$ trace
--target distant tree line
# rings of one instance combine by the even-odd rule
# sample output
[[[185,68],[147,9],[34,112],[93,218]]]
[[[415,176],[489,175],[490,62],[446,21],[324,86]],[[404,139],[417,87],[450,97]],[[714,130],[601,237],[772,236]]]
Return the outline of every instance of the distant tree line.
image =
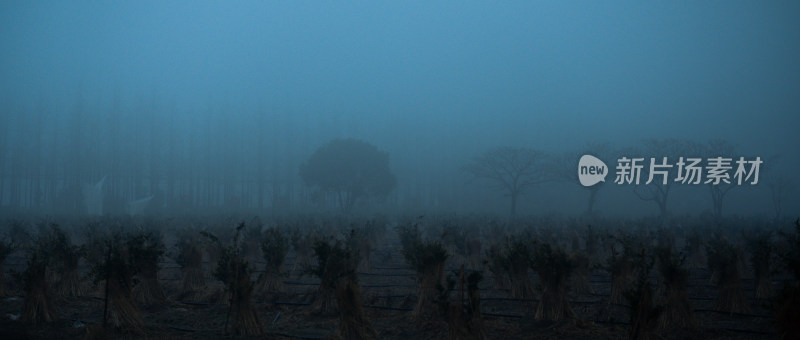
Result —
[[[483,186],[468,184],[456,171],[457,165],[414,161],[415,150],[401,150],[396,153],[406,161],[398,172],[389,170],[398,166],[378,144],[376,162],[343,153],[352,160],[331,167],[318,162],[325,154],[323,150],[331,140],[358,131],[350,129],[325,130],[326,121],[305,121],[303,116],[252,112],[236,114],[220,107],[180,113],[154,99],[139,101],[132,109],[116,101],[102,108],[89,107],[84,99],[61,111],[44,108],[26,109],[4,107],[0,113],[0,209],[24,211],[79,214],[99,211],[87,204],[96,191],[102,193],[101,212],[107,214],[207,211],[298,211],[321,208],[337,211],[352,211],[358,205],[375,204],[398,210],[463,209],[464,202],[496,199],[490,196],[467,197],[463,194]],[[615,148],[608,144],[596,143],[571,151],[550,152],[527,146],[501,146],[482,152],[474,150],[474,157],[461,163],[465,174],[494,184],[508,196],[511,217],[519,213],[522,196],[535,194],[541,184],[549,182],[577,183],[577,159],[583,154],[591,154],[607,160],[623,154],[668,157],[672,162],[679,156],[738,156],[736,146],[726,141],[701,142],[675,139],[648,139],[633,148]],[[765,160],[761,174],[774,217],[785,213],[785,203],[794,187],[793,182],[773,169],[777,159],[764,154]],[[652,203],[660,217],[670,212],[670,197],[676,182],[665,185],[632,186],[633,196]],[[715,186],[707,185],[712,215],[719,217],[724,213],[726,197],[737,185],[724,184]],[[586,187],[586,214],[597,213],[597,203],[608,183]],[[360,164],[372,169],[348,180],[372,183],[365,186],[337,186],[334,181],[347,179],[354,168],[347,165]],[[367,176],[378,173],[384,178]]]

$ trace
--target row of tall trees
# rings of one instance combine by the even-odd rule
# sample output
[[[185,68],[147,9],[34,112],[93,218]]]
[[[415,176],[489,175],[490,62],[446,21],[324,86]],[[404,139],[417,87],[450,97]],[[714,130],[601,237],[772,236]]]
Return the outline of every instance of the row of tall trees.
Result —
[[[104,179],[104,212],[124,213],[126,203],[141,199],[152,198],[151,208],[168,208],[222,206],[234,208],[282,206],[304,192],[297,175],[297,166],[318,141],[313,139],[314,133],[301,133],[307,124],[299,117],[254,113],[237,115],[226,110],[212,108],[200,111],[181,113],[155,99],[142,101],[129,109],[116,100],[100,109],[86,106],[84,99],[63,112],[48,108],[29,109],[4,107],[0,115],[0,206],[28,209],[47,212],[85,212],[86,206],[84,188]]]

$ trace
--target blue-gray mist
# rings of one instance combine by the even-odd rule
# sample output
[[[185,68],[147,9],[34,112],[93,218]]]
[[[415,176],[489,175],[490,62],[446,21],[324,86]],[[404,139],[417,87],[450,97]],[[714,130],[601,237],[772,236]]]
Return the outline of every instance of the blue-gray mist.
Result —
[[[398,184],[388,199],[370,206],[374,211],[507,214],[508,197],[463,170],[465,165],[484,151],[503,146],[536,149],[554,157],[584,150],[591,143],[609,143],[605,160],[613,171],[624,150],[641,149],[645,140],[725,140],[736,147],[731,157],[764,158],[760,184],[732,190],[723,214],[773,215],[770,183],[777,183],[789,193],[781,204],[789,217],[800,212],[795,171],[800,165],[800,3],[795,1],[621,2],[594,1],[446,2],[196,1],[6,1],[0,2],[0,208],[56,213],[75,208],[75,198],[91,196],[87,186],[103,179],[117,201],[108,204],[135,210],[135,201],[155,197],[167,212],[196,207],[257,211],[315,212],[332,208],[314,203],[312,190],[301,180],[297,169],[317,148],[336,138],[361,138],[387,153]],[[525,214],[584,213],[587,191],[568,181],[548,181],[521,196],[518,211]],[[639,216],[658,213],[656,206],[635,196],[632,186],[615,185],[610,174],[594,208],[607,214]],[[673,213],[706,213],[713,208],[707,186],[677,186],[668,206]],[[69,183],[74,176],[82,188]]]

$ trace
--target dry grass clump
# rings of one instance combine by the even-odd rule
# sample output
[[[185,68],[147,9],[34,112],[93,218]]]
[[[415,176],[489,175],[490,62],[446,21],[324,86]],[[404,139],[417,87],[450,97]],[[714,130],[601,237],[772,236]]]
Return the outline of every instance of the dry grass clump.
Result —
[[[663,311],[663,306],[657,306],[654,302],[652,286],[649,279],[649,275],[654,263],[652,256],[648,255],[645,248],[641,246],[641,250],[632,257],[632,265],[636,274],[636,280],[632,287],[625,291],[624,295],[629,305],[631,328],[629,334],[629,339],[644,340],[655,337],[654,330],[657,324],[657,320]]]
[[[419,284],[418,300],[416,305],[412,314],[414,318],[420,320],[437,314],[437,286],[441,286],[443,282],[443,275],[445,262],[448,256],[447,252],[439,241],[423,241],[417,224],[399,227],[397,231],[400,237],[402,247],[402,251],[407,264],[416,271]]]
[[[11,240],[4,238],[0,241],[0,297],[6,296],[4,273],[4,267],[5,259],[12,253],[17,249],[17,244]]]
[[[362,308],[361,288],[356,273],[356,269],[360,261],[358,237],[356,230],[352,230],[344,242],[338,240],[334,242],[316,240],[313,248],[318,261],[318,267],[313,271],[320,279],[320,290],[326,293],[333,292],[336,300],[339,318],[338,332],[333,337],[339,339],[377,339],[377,334],[366,317]]]
[[[127,244],[129,250],[129,254],[137,270],[135,277],[137,281],[132,290],[133,295],[136,301],[144,305],[152,306],[165,302],[167,298],[160,284],[158,277],[158,273],[160,268],[159,263],[163,257],[165,252],[165,247],[158,232],[150,232],[143,232],[132,236],[128,239]]]
[[[487,252],[488,266],[490,270],[498,274],[502,283],[507,280],[509,287],[511,297],[517,299],[530,299],[535,298],[534,286],[528,271],[531,264],[529,243],[518,237],[515,241],[508,243],[502,248],[493,245]]]
[[[689,274],[688,270],[684,267],[685,257],[679,254],[674,254],[672,248],[666,247],[658,247],[655,252],[657,268],[661,278],[663,296],[663,312],[659,319],[658,328],[665,331],[677,328],[690,328],[694,326],[693,310],[690,304],[687,289]]]
[[[482,315],[480,300],[480,290],[477,286],[483,278],[482,272],[478,271],[472,271],[467,274],[462,264],[461,271],[457,273],[457,280],[453,277],[448,277],[446,286],[441,285],[436,288],[439,292],[438,303],[442,314],[447,322],[449,330],[449,338],[452,340],[480,340],[488,338]],[[456,301],[451,301],[451,296],[455,288],[456,282],[458,280],[458,289],[456,292]]]
[[[794,233],[789,233],[781,232],[780,234],[788,247],[778,254],[786,268],[794,276],[794,282],[789,282],[785,283],[784,287],[777,295],[773,303],[773,309],[775,310],[776,324],[781,339],[795,339],[800,332],[800,218],[794,222]]]
[[[493,243],[487,248],[485,256],[486,260],[484,261],[486,269],[491,273],[494,278],[493,282],[496,288],[500,290],[509,290],[511,286],[511,281],[507,266],[505,264],[505,260],[502,254],[503,250],[503,246],[498,243]]]
[[[609,236],[610,239],[616,239],[622,245],[623,251],[620,253],[614,245],[610,245],[610,256],[607,261],[606,269],[610,272],[612,279],[611,296],[610,294],[609,304],[621,304],[624,300],[624,292],[631,288],[631,283],[635,278],[634,264],[631,259],[636,255],[633,245],[635,241],[633,237],[624,234],[619,237]]]
[[[750,260],[753,267],[753,271],[755,284],[754,295],[755,298],[764,300],[772,297],[774,293],[771,281],[771,273],[773,265],[773,259],[775,247],[771,240],[773,235],[772,232],[766,231],[756,232],[753,236],[744,235],[750,256]]]
[[[708,267],[713,271],[712,276],[712,283],[718,287],[719,291],[716,308],[721,311],[733,313],[746,313],[750,310],[748,301],[745,297],[743,288],[741,282],[741,275],[739,265],[741,258],[741,252],[737,248],[722,237],[717,237],[709,242],[706,248],[708,259]]]
[[[534,245],[530,262],[531,267],[539,276],[541,283],[541,290],[540,301],[538,305],[534,316],[536,320],[543,320],[557,322],[569,317],[575,316],[568,301],[568,284],[570,276],[576,267],[575,263],[563,249],[551,247],[549,243],[536,242]]]
[[[574,251],[570,257],[571,262],[575,265],[571,276],[570,277],[570,287],[575,293],[584,294],[593,294],[594,292],[589,279],[593,266],[591,265],[592,261],[588,255],[581,251]]]
[[[206,284],[202,268],[203,254],[202,250],[196,237],[188,232],[182,232],[179,236],[176,246],[177,250],[174,256],[174,260],[181,269],[181,279],[180,284],[181,290],[180,299],[184,299],[197,296],[204,290]]]
[[[55,224],[51,224],[51,231],[47,234],[44,246],[51,255],[51,261],[48,271],[54,283],[53,290],[56,296],[78,297],[86,294],[88,288],[82,283],[79,270],[79,264],[80,258],[84,256],[84,248],[73,244],[68,234]]]
[[[289,248],[288,240],[280,229],[276,227],[272,227],[264,230],[261,242],[261,252],[265,263],[264,272],[260,274],[257,283],[257,291],[261,293],[279,293],[282,289],[281,279],[283,275],[283,267]]]
[[[28,256],[27,268],[22,274],[22,280],[24,284],[25,296],[24,306],[20,320],[24,322],[35,324],[43,322],[50,322],[56,319],[56,313],[49,294],[49,287],[46,272],[48,264],[48,255],[40,249],[33,249]]]
[[[259,320],[253,301],[253,296],[254,285],[251,280],[247,261],[241,255],[239,238],[245,228],[244,221],[237,226],[231,245],[223,246],[214,276],[224,284],[226,292],[230,296],[228,312],[223,332],[228,333],[228,318],[232,319],[232,334],[237,335],[256,336],[264,334],[264,329]],[[219,242],[217,238],[210,233],[205,234],[214,241]]]
[[[131,255],[131,249],[128,241],[131,235],[118,231],[111,235],[101,238],[96,238],[88,244],[87,259],[90,266],[90,276],[93,277],[95,283],[104,282],[105,302],[103,322],[104,327],[109,324],[118,329],[137,332],[141,329],[144,323],[140,313],[132,297],[133,278],[137,271],[134,259]]]

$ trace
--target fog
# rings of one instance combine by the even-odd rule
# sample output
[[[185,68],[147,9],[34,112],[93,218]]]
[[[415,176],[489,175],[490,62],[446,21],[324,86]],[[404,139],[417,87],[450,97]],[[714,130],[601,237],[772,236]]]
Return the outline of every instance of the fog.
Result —
[[[789,1],[753,2],[656,3],[583,1],[494,3],[460,2],[325,3],[321,2],[53,2],[7,1],[0,3],[0,212],[87,214],[87,185],[103,183],[104,214],[123,214],[138,200],[146,200],[148,213],[168,215],[203,212],[294,213],[337,211],[333,204],[319,204],[297,170],[319,147],[336,138],[357,138],[387,152],[398,184],[386,199],[361,202],[356,213],[508,213],[508,196],[464,172],[464,165],[482,152],[503,146],[536,149],[553,156],[579,151],[591,143],[608,143],[612,150],[640,147],[646,139],[725,140],[737,148],[728,157],[764,158],[760,182],[731,190],[722,214],[772,215],[769,183],[796,189],[800,146],[800,3]],[[530,189],[518,202],[518,214],[579,214],[585,212],[587,191],[569,182],[552,180]],[[634,186],[613,184],[613,172],[598,195],[595,211],[603,214],[636,216],[658,214],[656,207],[633,194]],[[707,185],[677,185],[667,207],[674,214],[704,214],[713,208]],[[790,191],[782,210],[790,217],[800,213],[798,191]],[[612,171],[624,151],[612,151],[605,159]]]

